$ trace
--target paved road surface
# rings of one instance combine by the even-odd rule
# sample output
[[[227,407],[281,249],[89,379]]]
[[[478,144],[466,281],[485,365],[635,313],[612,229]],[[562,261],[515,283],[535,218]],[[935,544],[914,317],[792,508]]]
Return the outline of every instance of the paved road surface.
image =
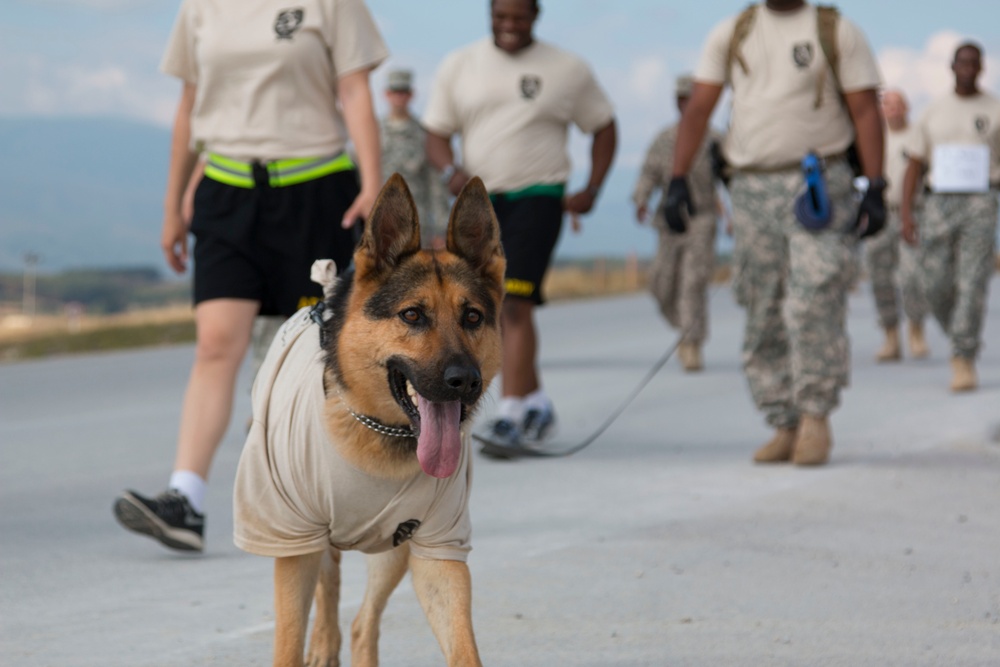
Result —
[[[853,383],[833,421],[836,444],[831,465],[818,469],[751,466],[750,454],[769,434],[751,405],[738,362],[742,316],[724,287],[714,295],[706,372],[686,377],[673,360],[597,442],[571,459],[501,463],[477,458],[473,499],[475,624],[484,662],[491,666],[786,665],[1000,665],[1000,295],[1000,280],[994,281],[979,392],[951,396],[946,343],[935,325],[929,326],[932,359],[881,367],[871,361],[879,342],[867,285],[852,299]],[[208,499],[208,553],[199,557],[177,555],[120,529],[110,516],[113,497],[124,486],[155,493],[165,484],[172,458],[178,411],[192,350],[182,347],[0,365],[0,665],[69,667],[269,665],[272,639],[271,562],[239,551],[231,544],[230,492],[249,406],[244,394],[219,454]],[[542,312],[544,379],[560,410],[563,443],[578,442],[600,424],[673,340],[647,296],[553,304]],[[389,606],[382,635],[383,664],[409,667],[443,664],[410,585],[403,583]],[[352,617],[363,591],[363,558],[347,555],[342,608]]]

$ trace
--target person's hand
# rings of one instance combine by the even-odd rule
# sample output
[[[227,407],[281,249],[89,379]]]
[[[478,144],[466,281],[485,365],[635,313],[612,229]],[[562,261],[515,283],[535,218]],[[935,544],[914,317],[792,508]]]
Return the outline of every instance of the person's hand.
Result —
[[[682,176],[675,176],[670,180],[664,205],[664,213],[668,228],[675,233],[682,234],[687,231],[687,223],[684,215],[692,216],[696,215],[696,209],[690,193],[686,177]]]
[[[354,226],[358,220],[367,220],[373,207],[378,194],[378,190],[362,190],[345,213],[341,222],[342,227],[346,229]]]
[[[451,195],[457,197],[467,183],[471,180],[471,176],[461,169],[457,168],[448,180],[446,186]]]
[[[637,207],[635,213],[636,219],[640,224],[644,224],[648,213],[648,209],[646,205],[642,204]]]
[[[911,212],[906,210],[901,213],[901,235],[904,241],[911,246],[917,246],[919,239],[916,225]]]
[[[564,210],[571,214],[579,215],[589,213],[592,209],[596,201],[596,195],[594,191],[588,188],[577,192],[565,198],[564,203]]]
[[[161,235],[161,247],[165,255],[167,263],[178,274],[185,272],[188,258],[188,248],[187,244],[188,224],[179,210],[178,212],[165,214]]]
[[[870,182],[858,209],[855,229],[859,232],[860,238],[868,238],[878,233],[884,228],[886,220],[886,210],[884,200],[885,181],[881,178],[876,178]]]

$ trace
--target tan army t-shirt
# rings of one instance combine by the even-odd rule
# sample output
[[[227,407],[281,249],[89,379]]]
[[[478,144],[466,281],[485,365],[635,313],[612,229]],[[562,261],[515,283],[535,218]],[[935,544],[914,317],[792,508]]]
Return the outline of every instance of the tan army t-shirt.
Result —
[[[570,175],[570,162],[567,150],[569,124],[575,124],[583,133],[592,134],[613,120],[613,107],[587,64],[575,55],[539,41],[512,55],[496,47],[491,36],[449,55],[439,68],[422,121],[426,129],[441,136],[461,135],[463,169],[470,174],[480,176],[490,192],[513,191],[530,185],[565,183]]]
[[[192,148],[197,151],[206,150],[237,159],[264,161],[292,157],[320,157],[342,152],[349,138],[337,102],[336,86],[339,76],[376,66],[388,57],[388,51],[363,0],[254,0],[183,0],[161,64],[162,71],[198,86],[191,121]]]
[[[319,343],[319,327],[310,320],[309,309],[302,309],[280,328],[259,371],[253,387],[253,422],[239,462],[234,491],[234,543],[241,549],[263,556],[282,557],[318,552],[330,546],[376,554],[409,540],[412,553],[422,558],[465,561],[471,546],[471,526],[468,509],[471,478],[468,433],[463,433],[464,444],[458,468],[452,476],[442,480],[420,472],[405,481],[374,478],[356,468],[339,455],[324,426],[326,400],[323,385],[324,354]]]
[[[908,149],[910,155],[933,168],[933,156],[935,147],[947,145],[985,145],[989,147],[989,181],[994,187],[1000,183],[1000,100],[987,93],[981,93],[973,97],[961,97],[952,92],[932,101],[919,120]],[[927,173],[928,184],[934,189],[932,172]]]
[[[762,5],[758,6],[750,31],[742,42],[740,52],[748,67],[747,75],[736,61],[729,68],[728,53],[737,17],[732,17],[717,25],[710,33],[694,76],[696,81],[717,85],[731,84],[732,90],[731,120],[723,150],[729,163],[736,168],[774,168],[797,164],[808,151],[815,151],[823,157],[843,153],[855,139],[853,126],[819,42],[816,6],[808,5],[795,12],[775,12]],[[841,15],[838,22],[837,37],[840,55],[840,80],[844,93],[879,88],[881,76],[864,34],[854,23]],[[820,109],[815,108],[817,80],[824,68],[827,72]]]

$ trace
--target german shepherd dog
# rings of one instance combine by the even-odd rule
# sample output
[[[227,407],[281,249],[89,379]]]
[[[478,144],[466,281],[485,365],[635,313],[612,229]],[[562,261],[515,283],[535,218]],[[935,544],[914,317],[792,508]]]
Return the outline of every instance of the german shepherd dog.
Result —
[[[272,346],[255,384],[254,423],[240,462],[235,493],[236,543],[247,551],[275,557],[275,666],[338,666],[341,641],[338,613],[341,550],[356,549],[368,554],[368,582],[365,597],[351,630],[352,666],[378,665],[379,624],[389,596],[409,568],[416,593],[449,665],[481,665],[471,621],[471,580],[462,549],[467,550],[470,417],[500,367],[499,321],[505,266],[498,224],[482,181],[475,177],[458,196],[450,216],[445,250],[421,249],[417,211],[404,179],[395,174],[381,190],[354,256],[354,270],[339,278],[315,325],[303,311],[285,325]],[[300,356],[307,361],[302,372],[284,372],[301,346],[313,346]],[[317,611],[306,656],[307,623],[313,597]],[[311,386],[320,398],[311,404],[300,399]],[[284,438],[294,453],[281,454],[275,441]],[[311,421],[320,425],[313,431],[300,431],[296,424]],[[277,401],[278,392],[292,393],[295,400]],[[338,511],[334,517],[331,498],[338,495]],[[261,399],[262,382],[273,393]],[[290,343],[297,325],[303,333]],[[336,471],[331,461],[347,464]]]

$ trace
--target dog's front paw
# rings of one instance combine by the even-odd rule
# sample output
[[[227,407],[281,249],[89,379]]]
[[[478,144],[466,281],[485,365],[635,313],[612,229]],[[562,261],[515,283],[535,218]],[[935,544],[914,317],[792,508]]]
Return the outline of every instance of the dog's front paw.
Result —
[[[311,647],[306,657],[305,663],[305,667],[340,667],[340,663],[338,655],[334,652],[332,655],[328,652],[320,650],[316,647]]]

